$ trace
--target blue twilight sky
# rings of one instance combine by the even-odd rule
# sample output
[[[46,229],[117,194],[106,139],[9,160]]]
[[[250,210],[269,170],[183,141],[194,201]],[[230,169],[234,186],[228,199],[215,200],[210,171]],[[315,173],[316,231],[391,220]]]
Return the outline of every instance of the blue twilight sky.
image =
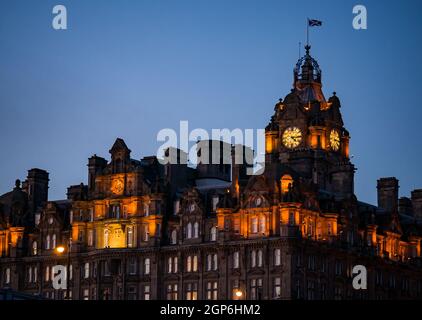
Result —
[[[0,5],[0,194],[12,189],[16,178],[25,179],[27,169],[38,167],[50,171],[50,199],[64,198],[67,186],[87,181],[87,158],[95,153],[109,158],[108,152],[116,137],[124,138],[136,159],[156,153],[159,143],[155,140],[159,130],[166,127],[178,129],[180,120],[189,120],[190,128],[263,128],[268,123],[276,100],[290,92],[292,81],[292,69],[298,58],[298,41],[304,42],[306,35],[306,17],[323,20],[323,27],[311,29],[312,55],[318,60],[323,72],[324,91],[327,99],[335,90],[341,99],[344,121],[351,134],[351,153],[358,170],[356,176],[356,193],[360,199],[376,203],[376,179],[383,176],[395,176],[400,179],[400,195],[408,195],[412,189],[422,187],[420,160],[422,156],[421,139],[422,100],[419,94],[422,74],[421,61],[421,27],[422,1],[343,1],[175,0],[101,0],[66,0],[44,1],[1,0]],[[54,31],[51,26],[53,5],[64,4],[68,11],[68,31]],[[365,4],[368,11],[368,31],[357,31],[352,28],[352,7],[357,4]]]

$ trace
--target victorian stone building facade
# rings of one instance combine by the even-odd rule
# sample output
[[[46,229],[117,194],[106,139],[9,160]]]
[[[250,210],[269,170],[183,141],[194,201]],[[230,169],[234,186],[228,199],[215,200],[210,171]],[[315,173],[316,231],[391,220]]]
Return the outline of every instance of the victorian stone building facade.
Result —
[[[18,180],[12,191],[0,196],[0,287],[52,299],[110,299],[190,299],[405,299],[422,297],[421,243],[422,239],[422,190],[415,190],[409,198],[398,198],[399,185],[395,178],[383,178],[378,181],[378,202],[376,206],[360,202],[354,195],[354,167],[349,158],[349,132],[345,129],[341,114],[341,103],[335,92],[327,101],[322,91],[321,70],[306,48],[306,55],[299,60],[294,70],[294,85],[290,93],[276,104],[273,117],[266,128],[266,162],[264,174],[247,176],[248,165],[236,162],[241,147],[232,145],[233,164],[199,164],[194,169],[180,161],[176,164],[162,164],[153,156],[137,160],[131,159],[131,152],[122,139],[117,139],[110,150],[111,161],[95,155],[88,160],[88,183],[69,187],[66,201],[48,201],[49,174],[44,170],[32,169],[23,183]],[[52,283],[56,265],[68,266],[69,290],[55,290]],[[367,267],[367,290],[354,290],[352,284],[352,268],[358,264]],[[168,150],[176,153],[178,160],[186,160],[186,154],[179,150]],[[204,147],[205,143],[198,144],[198,155]],[[56,248],[64,246],[65,251],[59,254]]]

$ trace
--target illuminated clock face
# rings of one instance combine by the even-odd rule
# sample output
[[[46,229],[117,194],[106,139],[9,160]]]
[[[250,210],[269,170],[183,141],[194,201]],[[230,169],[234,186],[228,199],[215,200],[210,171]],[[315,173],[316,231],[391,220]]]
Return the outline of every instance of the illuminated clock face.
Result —
[[[115,179],[112,184],[112,188],[111,189],[114,194],[121,194],[123,192],[124,186],[123,180],[119,179]]]
[[[295,127],[290,127],[285,130],[283,134],[282,139],[284,146],[290,149],[296,148],[301,143],[302,139],[302,134],[299,128]]]
[[[338,151],[340,146],[340,137],[338,131],[337,131],[333,129],[330,133],[330,143],[331,147],[334,151]]]

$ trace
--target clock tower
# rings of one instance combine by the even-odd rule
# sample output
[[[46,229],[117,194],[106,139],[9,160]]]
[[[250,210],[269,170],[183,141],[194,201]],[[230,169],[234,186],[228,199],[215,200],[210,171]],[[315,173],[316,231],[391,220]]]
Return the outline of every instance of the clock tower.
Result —
[[[289,94],[275,105],[275,112],[266,130],[266,161],[269,166],[279,164],[288,167],[302,177],[312,181],[319,189],[333,194],[338,198],[348,198],[354,194],[354,188],[353,184],[355,168],[349,158],[349,132],[345,129],[340,110],[341,104],[335,92],[327,101],[322,91],[321,70],[317,62],[310,54],[310,46],[305,46],[306,54],[299,59],[294,69],[294,77],[293,88]]]

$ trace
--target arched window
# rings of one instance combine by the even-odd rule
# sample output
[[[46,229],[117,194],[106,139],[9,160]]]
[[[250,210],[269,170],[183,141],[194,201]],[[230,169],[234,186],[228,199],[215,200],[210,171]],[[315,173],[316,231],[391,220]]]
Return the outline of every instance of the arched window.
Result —
[[[210,271],[212,268],[212,255],[208,254],[210,255],[207,255],[207,271]]]
[[[260,220],[259,225],[259,232],[263,234],[267,233],[266,232],[266,220],[265,216],[261,216],[259,222]]]
[[[33,241],[32,246],[32,253],[35,257],[38,253],[38,246],[37,241]]]
[[[191,239],[192,237],[192,224],[189,222],[187,226],[187,239]]]
[[[178,230],[174,229],[171,234],[171,244],[175,245],[176,243],[177,245],[177,231]]]
[[[85,279],[89,278],[90,272],[90,266],[88,262],[87,261],[84,265],[84,277]]]
[[[257,217],[252,217],[251,220],[251,233],[255,234],[258,233],[258,224]]]
[[[188,256],[187,259],[187,268],[186,266],[187,272],[191,272],[192,270],[192,256]]]
[[[192,237],[197,238],[199,237],[199,224],[200,223],[196,222],[194,224],[194,236]]]
[[[53,234],[52,239],[52,248],[53,250],[56,246],[56,234]]]
[[[105,230],[104,231],[104,248],[108,248],[109,246],[109,230],[107,229]]]
[[[11,273],[10,270],[11,272],[10,268],[7,268],[5,272],[5,282],[6,284],[10,284]]]
[[[198,270],[198,256],[196,255],[194,256],[193,257],[193,264],[192,268],[193,272],[197,272]]]
[[[262,267],[263,265],[263,254],[262,250],[258,250],[258,254],[257,259],[258,257],[257,261],[258,259],[257,263],[258,267]]]
[[[289,185],[293,185],[293,180],[291,176],[289,175],[284,175],[281,179],[281,187],[282,193],[287,193],[289,190]]]
[[[217,229],[214,225],[211,229],[210,234],[210,240],[213,241],[217,241]]]
[[[173,266],[172,259],[170,256],[168,259],[168,273],[172,273],[173,268],[171,267]]]
[[[218,268],[218,256],[219,255],[215,254],[213,256],[213,270],[217,270]]]
[[[50,235],[47,235],[46,238],[46,244],[45,246],[46,250],[50,250],[51,246],[51,240]]]
[[[178,257],[174,257],[173,262],[174,265],[173,266],[174,273],[177,273],[178,271]]]
[[[280,266],[281,264],[281,250],[279,249],[275,249],[274,252],[274,265],[276,266]]]
[[[235,269],[239,268],[239,261],[240,263],[239,259],[240,261],[239,257],[240,253],[239,255],[239,251],[235,251],[233,255],[233,268]]]
[[[144,274],[146,275],[150,274],[150,258],[146,258],[144,261]]]
[[[256,267],[256,252],[254,249],[251,253],[251,267]]]

